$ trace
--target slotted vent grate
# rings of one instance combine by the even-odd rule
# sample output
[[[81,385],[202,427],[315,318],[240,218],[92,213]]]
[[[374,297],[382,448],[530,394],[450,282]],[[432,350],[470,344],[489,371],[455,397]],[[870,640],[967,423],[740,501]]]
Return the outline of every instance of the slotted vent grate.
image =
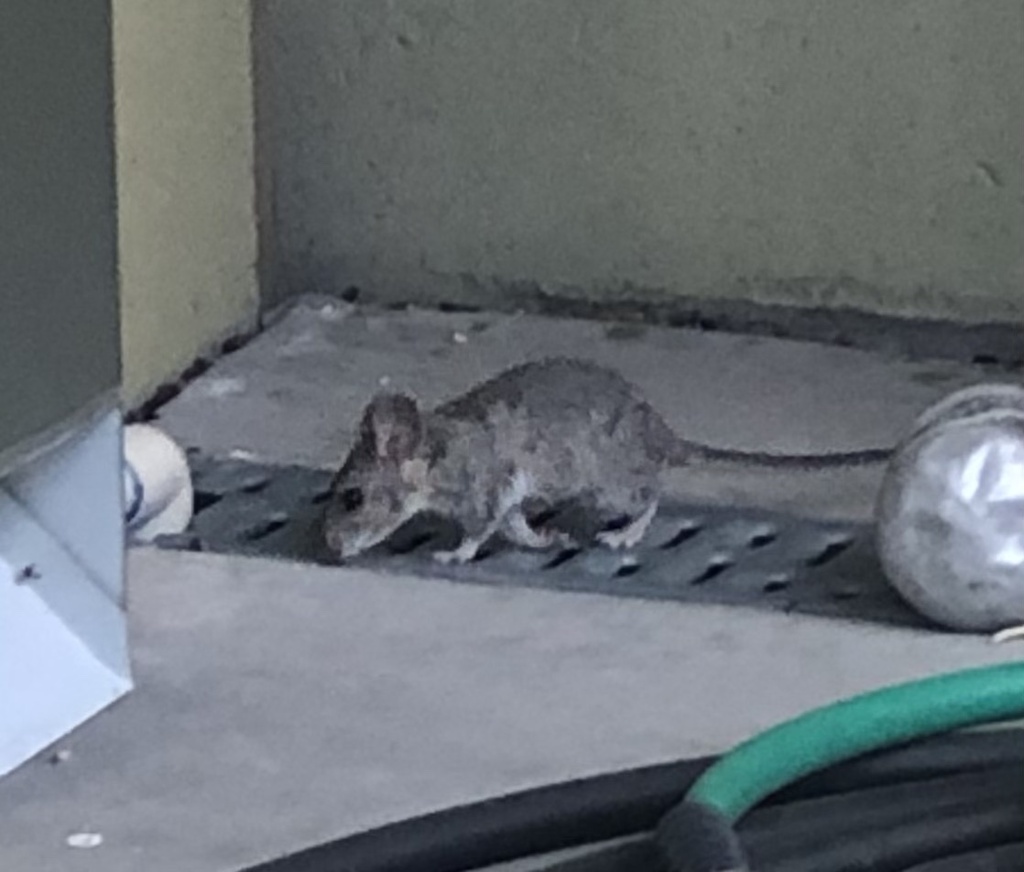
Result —
[[[642,545],[625,553],[596,549],[537,552],[498,548],[466,566],[443,566],[430,559],[430,551],[452,546],[452,532],[427,521],[414,522],[395,535],[387,546],[352,562],[356,566],[471,583],[598,593],[624,597],[726,604],[908,626],[922,626],[924,621],[902,603],[885,581],[872,552],[865,526],[814,521],[774,512],[706,506],[668,504],[662,507]],[[242,461],[214,459],[192,454],[197,510],[190,533],[161,541],[163,547],[275,557],[313,563],[333,562],[322,544],[320,522],[331,473],[302,467],[274,467]]]

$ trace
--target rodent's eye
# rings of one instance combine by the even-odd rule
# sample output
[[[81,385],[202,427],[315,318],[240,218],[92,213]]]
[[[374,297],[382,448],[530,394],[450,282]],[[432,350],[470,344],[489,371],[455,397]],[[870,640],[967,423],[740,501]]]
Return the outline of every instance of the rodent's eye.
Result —
[[[363,491],[359,488],[350,488],[341,492],[339,498],[344,511],[351,512],[358,510],[364,504],[364,496]]]

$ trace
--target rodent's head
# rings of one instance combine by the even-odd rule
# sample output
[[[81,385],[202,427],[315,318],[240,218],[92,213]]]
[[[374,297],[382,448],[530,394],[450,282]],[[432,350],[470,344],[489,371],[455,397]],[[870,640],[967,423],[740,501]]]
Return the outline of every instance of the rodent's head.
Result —
[[[425,429],[421,414],[414,398],[399,394],[380,394],[371,401],[364,412],[356,442],[332,484],[324,519],[325,539],[330,550],[341,558],[350,558],[382,542],[412,517],[427,507],[427,462],[424,449]]]

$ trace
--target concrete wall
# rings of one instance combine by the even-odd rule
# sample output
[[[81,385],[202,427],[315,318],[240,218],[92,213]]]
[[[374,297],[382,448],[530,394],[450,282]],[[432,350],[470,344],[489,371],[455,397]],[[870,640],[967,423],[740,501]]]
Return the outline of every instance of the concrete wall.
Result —
[[[254,318],[259,301],[256,273],[256,248],[250,17],[249,0],[113,0],[124,387],[129,404],[190,364],[197,354]]]
[[[798,304],[848,304],[879,312],[1012,320],[1024,318],[1024,4],[1021,0],[599,0],[303,0],[264,0],[257,5],[259,139],[267,273],[277,294],[358,285],[382,298],[444,297],[493,304],[525,295],[580,294],[596,297],[739,296]]]

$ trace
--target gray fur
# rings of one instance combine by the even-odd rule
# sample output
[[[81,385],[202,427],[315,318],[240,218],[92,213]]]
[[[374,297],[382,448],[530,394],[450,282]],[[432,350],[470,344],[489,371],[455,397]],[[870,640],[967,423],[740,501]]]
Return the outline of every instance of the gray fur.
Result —
[[[827,455],[772,455],[719,449],[680,439],[630,382],[614,371],[586,361],[552,357],[515,366],[428,412],[418,411],[410,398],[383,394],[368,405],[357,442],[335,480],[325,519],[327,544],[341,557],[350,557],[384,540],[413,516],[426,509],[457,522],[463,530],[463,542],[455,551],[436,555],[440,560],[466,562],[496,533],[523,547],[599,543],[612,547],[628,547],[641,538],[660,498],[662,474],[668,467],[700,462],[783,465],[803,468],[864,462],[873,452]],[[551,516],[539,525],[530,519],[539,512]],[[388,409],[401,412],[389,420]],[[396,450],[377,450],[381,444]]]

